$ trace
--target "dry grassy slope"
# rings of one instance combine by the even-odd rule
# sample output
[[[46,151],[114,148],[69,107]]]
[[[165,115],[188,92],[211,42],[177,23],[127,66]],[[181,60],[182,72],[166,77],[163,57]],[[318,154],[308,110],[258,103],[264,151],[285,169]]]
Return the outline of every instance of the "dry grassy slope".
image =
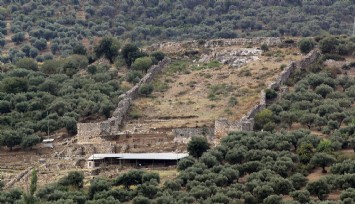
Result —
[[[127,129],[131,129],[138,126],[142,129],[158,128],[182,127],[187,126],[192,127],[205,125],[212,126],[215,120],[222,117],[237,120],[251,108],[258,103],[260,91],[266,88],[269,83],[281,72],[281,65],[287,65],[292,60],[298,60],[302,56],[293,54],[298,52],[296,48],[279,48],[275,47],[270,49],[270,51],[260,56],[259,60],[246,64],[239,68],[222,65],[212,68],[208,68],[200,70],[195,70],[198,65],[202,66],[196,59],[186,58],[178,60],[160,74],[154,82],[155,90],[151,97],[137,99],[134,103],[130,115],[141,118],[128,121]],[[187,65],[180,73],[172,73],[177,68],[176,64]],[[234,105],[232,104],[233,98],[237,99],[238,103]],[[164,86],[169,88],[163,91],[158,91]]]

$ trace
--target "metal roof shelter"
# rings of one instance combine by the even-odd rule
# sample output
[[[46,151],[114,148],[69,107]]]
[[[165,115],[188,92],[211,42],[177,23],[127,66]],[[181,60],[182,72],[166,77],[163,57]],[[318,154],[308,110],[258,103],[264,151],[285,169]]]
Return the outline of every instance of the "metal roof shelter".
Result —
[[[114,158],[120,160],[179,160],[183,158],[188,156],[188,154],[186,153],[176,153],[170,152],[172,153],[129,153],[109,154],[94,154],[90,156],[87,160],[92,161],[96,160],[100,160],[108,158]]]
[[[87,160],[87,168],[94,168],[102,164],[118,164],[122,167],[123,166],[128,166],[141,168],[142,167],[151,167],[153,168],[159,166],[167,166],[176,165],[179,160],[189,155],[186,153],[176,153],[173,152],[169,153],[129,153],[107,154],[94,154],[90,156]]]

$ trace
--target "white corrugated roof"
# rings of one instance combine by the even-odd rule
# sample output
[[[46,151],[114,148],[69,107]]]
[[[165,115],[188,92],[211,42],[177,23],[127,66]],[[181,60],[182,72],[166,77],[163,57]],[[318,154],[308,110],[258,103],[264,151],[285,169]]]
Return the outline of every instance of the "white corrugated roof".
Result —
[[[186,153],[176,153],[170,152],[172,153],[129,153],[109,154],[94,154],[89,157],[88,160],[100,160],[106,158],[114,158],[122,160],[133,159],[144,160],[142,159],[151,160],[177,160],[188,156],[188,154]]]
[[[55,140],[53,139],[44,139],[42,142],[44,143],[53,142]]]

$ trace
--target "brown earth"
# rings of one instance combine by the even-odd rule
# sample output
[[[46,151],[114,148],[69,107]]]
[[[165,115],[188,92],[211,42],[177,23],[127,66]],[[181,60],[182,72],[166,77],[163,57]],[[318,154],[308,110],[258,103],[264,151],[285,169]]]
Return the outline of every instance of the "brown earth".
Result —
[[[140,118],[139,119],[129,120],[126,129],[131,129],[139,124],[139,126],[146,126],[146,128],[192,127],[199,126],[213,126],[215,120],[219,118],[227,118],[231,120],[237,120],[259,102],[260,91],[266,88],[269,83],[272,82],[281,71],[280,67],[289,64],[290,61],[300,59],[301,55],[293,55],[298,51],[295,49],[275,48],[254,61],[246,64],[238,68],[220,64],[219,66],[199,70],[198,66],[207,66],[204,64],[196,62],[197,60],[187,58],[174,63],[182,66],[182,71],[178,72],[174,72],[174,67],[170,66],[161,73],[153,83],[157,87],[151,97],[145,98],[140,98],[134,101],[130,114]],[[230,104],[234,97],[238,103]],[[276,53],[284,53],[281,57]]]

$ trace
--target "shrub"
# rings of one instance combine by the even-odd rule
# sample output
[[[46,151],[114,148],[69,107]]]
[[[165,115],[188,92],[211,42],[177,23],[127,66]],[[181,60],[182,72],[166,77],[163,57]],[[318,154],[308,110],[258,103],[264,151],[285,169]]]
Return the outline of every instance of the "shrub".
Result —
[[[336,47],[337,47],[339,43],[338,39],[337,39],[334,37],[329,37],[322,39],[319,43],[319,47],[323,53],[328,53],[336,51]]]
[[[165,58],[165,54],[163,52],[157,51],[159,52],[155,52],[151,54],[151,56],[153,59],[154,64],[156,64],[160,61],[161,61]]]
[[[110,63],[113,63],[115,59],[118,55],[119,53],[118,51],[120,47],[120,45],[117,40],[113,38],[105,37],[100,42],[94,49],[96,55],[99,59],[102,55],[110,61]]]
[[[136,70],[139,70],[147,72],[147,71],[151,66],[153,63],[151,58],[149,57],[142,57],[135,59],[135,60],[132,65],[132,68]]]
[[[299,41],[298,46],[300,50],[303,54],[307,54],[314,48],[315,44],[315,41],[314,43],[313,39],[308,38],[304,38]]]
[[[142,74],[140,72],[136,71],[132,71],[128,73],[127,76],[127,81],[134,84],[138,83],[142,77]]]
[[[16,33],[11,37],[12,41],[16,43],[17,44],[18,44],[24,41],[25,37],[25,34],[23,32],[19,32],[17,33]]]
[[[262,44],[260,48],[261,50],[265,52],[269,50],[269,48],[267,44]]]
[[[139,94],[143,95],[147,97],[148,96],[152,93],[154,88],[152,84],[143,84],[139,89]]]
[[[338,54],[328,53],[326,54],[324,54],[321,59],[324,61],[329,59],[337,61],[343,61],[346,59]]]
[[[310,202],[310,193],[306,190],[299,190],[297,191],[291,192],[291,197],[292,195],[293,199],[301,203],[301,204],[305,204]]]
[[[37,62],[31,58],[23,58],[21,59],[16,62],[16,66],[19,68],[20,68],[36,71],[38,68]]]
[[[44,73],[48,75],[52,74],[56,74],[59,73],[61,64],[62,64],[62,62],[58,60],[46,60],[42,65],[40,70]]]
[[[153,179],[157,181],[159,184],[160,180],[160,177],[158,173],[152,172],[147,172],[143,174],[142,179],[143,182],[148,182],[152,180]]]
[[[198,158],[202,156],[202,154],[208,150],[209,149],[209,145],[207,139],[204,137],[192,137],[191,141],[188,143],[187,148],[188,151],[190,156],[196,157]]]
[[[83,181],[84,177],[83,173],[75,171],[71,172],[69,172],[68,175],[62,178],[58,181],[58,184],[65,186],[72,186],[78,188],[82,188],[83,186]]]
[[[275,90],[271,89],[266,89],[265,92],[266,99],[271,100],[276,98],[277,96],[277,92]]]

